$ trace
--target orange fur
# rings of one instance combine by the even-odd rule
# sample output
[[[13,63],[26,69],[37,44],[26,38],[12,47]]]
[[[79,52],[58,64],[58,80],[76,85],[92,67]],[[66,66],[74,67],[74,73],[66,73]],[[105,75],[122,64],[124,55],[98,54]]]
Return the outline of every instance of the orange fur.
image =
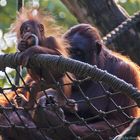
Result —
[[[107,67],[108,65],[108,69],[113,72],[114,71],[110,68],[113,66],[109,66],[110,62],[107,66],[105,63],[107,61],[111,61],[110,58],[112,58],[115,62],[115,59],[119,61],[119,60],[123,60],[115,64],[118,65],[119,65],[117,70],[116,71],[116,76],[117,76],[125,80],[126,78],[127,80],[125,81],[129,82],[129,80],[131,84],[140,90],[140,67],[129,59],[129,58],[120,54],[116,52],[111,51],[105,47],[102,43],[101,37],[99,31],[94,27],[88,24],[81,24],[77,25],[68,30],[64,35],[65,38],[69,40],[70,39],[76,34],[80,34],[82,36],[86,38],[89,38],[91,42],[91,51],[93,47],[93,46],[97,48],[96,44],[94,45],[95,41],[99,43],[102,50],[101,54],[99,54],[98,64],[96,63],[96,59],[95,61],[93,56],[93,62],[89,63],[94,65],[97,64],[97,67],[105,69],[105,65]],[[137,116],[140,115],[140,112],[138,108],[137,108],[133,114]],[[131,75],[125,75],[125,78],[123,74],[127,74],[128,73]],[[126,69],[126,73],[125,71]],[[93,42],[93,45],[92,44]]]
[[[55,37],[56,41],[57,39],[58,47],[59,47],[58,50],[63,56],[68,56],[68,52],[66,48],[64,48],[65,45],[67,47],[68,44],[66,42],[61,36],[62,36],[63,30],[60,26],[57,25],[53,17],[48,13],[47,14],[40,10],[38,9],[32,8],[28,8],[30,9],[24,7],[19,11],[21,12],[17,13],[17,18],[13,24],[11,26],[11,31],[16,33],[17,34],[17,38],[19,41],[20,37],[20,28],[21,26],[25,21],[32,20],[36,21],[42,24],[44,27],[45,36],[47,37],[51,36]]]
[[[4,97],[6,96],[7,97],[9,101],[11,101],[15,95],[15,92],[13,91],[9,91],[11,92],[5,93],[5,96],[2,94],[0,94],[0,105],[4,106],[8,105],[8,102],[6,98]]]
[[[129,58],[130,57],[124,56],[116,52],[112,52],[111,50],[111,54],[118,58],[122,60],[127,64],[130,66],[132,72],[134,77],[132,78],[134,78],[136,83],[135,84],[137,85],[135,85],[138,90],[140,90],[140,67]],[[138,107],[133,110],[134,111],[134,115],[135,117],[139,117],[140,115],[140,107],[139,109]]]
[[[17,92],[17,94],[15,93],[15,91],[9,91],[9,92],[5,93],[5,95],[2,94],[0,95],[0,105],[2,105],[2,106],[7,106],[9,103],[8,100],[11,102],[16,97],[17,94],[23,98],[26,98],[26,100],[28,100],[28,98],[26,98],[26,96],[25,97],[23,91],[21,89],[19,89],[16,91]],[[29,93],[28,92],[25,92],[26,94],[29,95]],[[9,99],[7,100],[7,99]],[[6,96],[6,97],[5,96]],[[7,98],[6,98],[7,97]]]
[[[129,58],[129,57],[121,55],[120,53],[115,52],[111,51],[111,54],[118,58],[122,60],[131,67],[131,71],[132,70],[134,75],[136,76],[134,77],[136,81],[136,86],[139,91],[140,89],[140,67]]]
[[[25,21],[32,20],[36,21],[42,24],[44,27],[45,34],[46,38],[50,36],[56,37],[54,38],[56,39],[58,46],[58,50],[64,57],[68,57],[68,53],[67,48],[66,50],[67,45],[66,41],[61,37],[62,35],[62,31],[63,31],[61,27],[56,25],[56,23],[52,16],[49,14],[48,13],[46,14],[42,11],[38,9],[32,8],[27,8],[23,7],[20,11],[20,12],[17,13],[17,17],[15,21],[11,26],[10,30],[12,31],[10,32],[15,32],[17,37],[18,42],[20,39],[20,28],[21,26]],[[11,92],[6,93],[7,98],[11,101],[16,95],[14,91],[9,91]],[[3,105],[7,105],[8,103],[7,99],[2,95],[0,95],[0,104]],[[18,94],[22,93],[27,99],[28,101],[29,97],[29,93],[27,91],[21,90],[17,90]],[[67,97],[71,92],[71,86],[65,86],[64,89],[64,94],[65,92]],[[26,82],[24,83],[29,83],[33,81],[34,80],[30,77],[29,79],[29,76],[26,76],[24,80]],[[69,82],[68,78],[63,78],[64,85],[65,84]]]

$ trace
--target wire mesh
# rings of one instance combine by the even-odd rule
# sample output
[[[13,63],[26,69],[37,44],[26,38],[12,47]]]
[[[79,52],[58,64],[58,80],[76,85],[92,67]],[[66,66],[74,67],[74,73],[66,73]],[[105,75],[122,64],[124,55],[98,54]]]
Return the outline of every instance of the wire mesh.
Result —
[[[8,82],[9,87],[7,88],[0,87],[1,96],[0,94],[1,101],[0,112],[0,131],[2,136],[4,140],[15,140],[19,139],[23,140],[27,139],[46,140],[61,140],[66,139],[70,140],[74,139],[81,140],[100,139],[98,140],[113,139],[117,135],[121,133],[134,119],[129,113],[129,110],[133,109],[140,105],[139,97],[140,97],[139,91],[131,85],[120,79],[110,74],[105,71],[99,69],[95,66],[93,66],[74,60],[61,57],[63,56],[41,55],[36,55],[30,58],[27,68],[34,69],[39,69],[41,75],[40,80],[36,85],[32,84],[33,80],[25,81],[21,74],[16,67],[19,65],[18,57],[20,53],[15,54],[3,55],[0,56],[0,68],[4,73]],[[16,86],[7,73],[5,69],[7,67],[12,67],[16,71],[20,78],[20,85]],[[29,95],[34,94],[32,90],[35,86],[39,87],[38,95],[36,98],[32,107],[28,106],[28,102],[24,97],[28,91]],[[92,95],[88,95],[87,89],[83,88],[83,85],[89,86],[94,85],[102,94],[98,95],[93,93]],[[74,97],[68,98],[64,92],[64,87],[68,87],[66,86],[71,86],[73,92],[75,92]],[[60,75],[65,75],[70,81],[64,84],[56,77],[57,73],[63,73]],[[122,105],[117,101],[122,98],[122,99],[132,98],[132,104],[127,105]],[[101,122],[106,126],[106,129],[96,128],[96,124]],[[75,129],[75,125],[84,128],[79,131],[86,129],[87,132],[80,132]],[[51,82],[46,84],[44,77],[51,78]],[[105,103],[109,103],[112,108],[104,109]],[[79,79],[74,78],[68,72],[72,73],[78,77],[81,76],[83,77]],[[117,122],[113,121],[112,118],[117,118]],[[89,111],[84,112],[83,108]],[[6,101],[6,105],[2,103]]]

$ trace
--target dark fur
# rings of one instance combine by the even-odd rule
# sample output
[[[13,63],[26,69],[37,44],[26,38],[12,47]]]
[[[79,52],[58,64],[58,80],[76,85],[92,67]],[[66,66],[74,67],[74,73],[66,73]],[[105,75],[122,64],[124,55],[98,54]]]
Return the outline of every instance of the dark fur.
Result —
[[[69,49],[70,49],[71,55],[72,58],[88,63],[92,65],[97,65],[98,68],[105,70],[110,73],[122,79],[131,84],[139,89],[140,89],[139,67],[126,57],[121,55],[121,54],[114,52],[111,51],[106,48],[101,41],[101,38],[97,29],[87,24],[80,24],[75,26],[70,29],[65,33],[64,38],[68,40],[71,46]],[[81,86],[86,96],[90,97],[94,97],[104,95],[106,94],[96,82],[92,81],[86,81],[88,82],[84,82]],[[99,100],[95,100],[91,103],[99,110],[101,110],[106,112],[111,110],[116,109],[112,102],[108,99],[107,98],[103,98]],[[85,118],[89,118],[94,116],[98,114],[97,110],[96,112],[91,106],[91,108],[85,103],[79,103],[78,113],[81,117]],[[125,106],[131,105],[134,103],[130,98],[123,94],[119,94],[112,97],[118,106],[126,107]],[[115,125],[119,124],[127,120],[125,116],[118,112],[107,116],[109,122],[110,122]],[[108,128],[108,125],[104,123],[102,119],[101,120],[99,119],[100,120],[95,120],[91,121],[89,125],[93,128],[104,130]],[[88,128],[87,128],[83,126],[75,126],[76,132],[76,133],[81,136],[86,136],[89,132]],[[75,100],[79,100],[83,98],[80,94],[77,90],[78,89],[73,88],[71,97],[69,98],[73,98]],[[137,108],[133,109],[130,109],[124,112],[126,113],[130,116],[137,116],[137,113],[138,109]],[[104,139],[110,139],[108,138],[114,135],[113,133],[112,135],[111,129],[108,133],[108,131],[102,135]],[[65,114],[67,115],[69,120],[77,120],[75,116],[73,115],[69,116],[69,114]],[[113,92],[113,89],[110,88],[109,85],[105,85],[105,90]],[[118,128],[118,130],[122,131],[126,126],[122,127],[124,126]],[[99,139],[94,136],[89,137],[89,139]],[[82,77],[78,77],[76,78],[82,79]]]

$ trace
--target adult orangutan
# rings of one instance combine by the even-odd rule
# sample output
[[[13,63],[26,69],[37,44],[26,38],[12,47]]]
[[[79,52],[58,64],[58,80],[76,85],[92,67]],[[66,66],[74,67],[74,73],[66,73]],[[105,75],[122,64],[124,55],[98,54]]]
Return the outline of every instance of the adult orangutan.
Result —
[[[64,38],[68,40],[71,46],[70,48],[70,52],[71,58],[94,65],[103,70],[105,70],[110,73],[122,79],[131,84],[139,89],[140,89],[140,76],[139,67],[128,58],[118,53],[111,51],[104,46],[100,37],[99,32],[96,28],[88,24],[80,24],[75,26],[70,29],[65,33]],[[118,111],[120,106],[123,107],[128,106],[133,104],[133,101],[128,97],[127,97],[123,94],[117,94],[119,95],[112,96],[111,95],[112,99],[107,98],[103,98],[100,100],[95,100],[91,101],[94,106],[99,110],[106,112],[110,111],[114,109],[118,109]],[[106,97],[108,92],[104,92],[100,85],[95,82],[91,80],[86,80],[88,81],[81,83],[81,87],[87,97],[91,98],[100,96],[105,95],[106,95]],[[103,119],[95,119],[89,123],[89,126],[94,129],[105,130],[101,135],[104,139],[110,139],[108,138],[114,136],[113,131],[108,131],[109,125],[107,125]],[[98,112],[91,107],[90,107],[85,103],[79,103],[78,106],[78,114],[82,117],[86,119],[94,116],[98,114]],[[123,122],[127,121],[128,118],[121,114],[120,112],[116,112],[114,113],[110,113],[112,114],[106,116],[109,122],[114,125],[118,125]],[[75,124],[74,129],[77,135],[83,137],[90,133],[90,129],[83,125],[76,125]],[[79,92],[76,87],[72,88],[72,93],[70,97],[71,98],[77,101],[82,99],[82,96],[78,93],[81,93]],[[138,110],[137,108],[130,108],[124,111],[128,116],[137,116]],[[116,92],[108,86],[106,84],[104,87],[106,91],[112,92]],[[93,135],[86,139],[101,139],[95,135]],[[69,118],[69,114],[66,114],[71,121],[71,118],[75,119],[77,118],[73,115],[72,114]],[[127,126],[118,127],[118,131],[120,132]],[[81,77],[77,77],[77,78],[82,79],[82,75]],[[117,105],[118,107],[115,106]]]
[[[97,82],[90,80],[86,80],[79,85],[85,94],[85,98],[79,89],[79,87],[73,86],[71,94],[67,97],[76,101],[78,107],[77,111],[72,112],[62,107],[64,112],[59,113],[54,111],[50,107],[50,103],[46,101],[46,97],[44,96],[39,99],[39,104],[36,109],[34,118],[36,122],[39,127],[54,127],[51,132],[43,130],[45,134],[51,138],[55,140],[63,140],[66,138],[69,140],[78,139],[93,140],[99,140],[103,139],[107,140],[112,138],[116,135],[124,130],[128,125],[128,120],[132,120],[130,116],[136,117],[138,109],[136,108],[128,108],[135,103],[123,93],[115,94],[118,93],[108,86],[110,85],[103,84],[104,88]],[[105,70],[110,73],[122,79],[136,87],[140,90],[139,67],[126,57],[125,57],[118,53],[108,50],[102,43],[98,30],[90,25],[86,24],[80,24],[73,27],[67,31],[63,37],[68,40],[71,46],[70,48],[70,54],[71,58],[88,63],[92,65],[95,65],[99,68]],[[53,95],[55,92],[47,90],[47,94]],[[82,80],[83,76],[75,78]],[[104,98],[97,98],[100,96],[104,96]],[[96,97],[93,101],[89,99]],[[56,104],[54,101],[52,104]],[[107,112],[107,114],[104,113]]]

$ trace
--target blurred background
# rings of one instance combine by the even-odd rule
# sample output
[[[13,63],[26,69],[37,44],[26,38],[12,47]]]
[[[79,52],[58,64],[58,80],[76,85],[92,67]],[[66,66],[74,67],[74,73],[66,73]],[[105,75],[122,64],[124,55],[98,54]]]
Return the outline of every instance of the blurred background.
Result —
[[[9,29],[10,26],[15,19],[16,17],[17,5],[16,0],[0,0],[0,52],[8,53],[15,52],[15,46],[14,46],[16,41],[15,40],[14,35],[9,34],[7,33]],[[63,26],[63,27],[65,30],[70,27],[78,23],[76,19],[69,11],[60,0],[25,0],[25,4],[28,5],[32,5],[35,7],[42,7],[40,8],[50,12],[54,17],[59,25]],[[115,1],[119,4],[131,15],[137,11],[140,10],[140,0],[117,0]]]
[[[12,24],[16,17],[17,5],[17,4],[16,0],[0,0],[0,54],[7,53],[11,53],[16,52],[16,39],[14,34],[8,33],[10,25]],[[76,19],[69,11],[60,0],[25,0],[25,5],[31,5],[35,7],[41,7],[42,10],[48,11],[53,15],[57,22],[60,26],[63,26],[64,30],[68,30],[66,29],[78,23]],[[114,0],[119,4],[131,15],[137,11],[139,11],[140,9],[140,0]],[[0,86],[4,86],[4,85],[6,81],[4,80],[6,80],[3,73],[1,71],[0,74],[0,79],[3,79],[1,80],[0,81]],[[12,69],[7,69],[8,73],[11,75],[11,79],[12,79],[16,76],[15,75]]]

